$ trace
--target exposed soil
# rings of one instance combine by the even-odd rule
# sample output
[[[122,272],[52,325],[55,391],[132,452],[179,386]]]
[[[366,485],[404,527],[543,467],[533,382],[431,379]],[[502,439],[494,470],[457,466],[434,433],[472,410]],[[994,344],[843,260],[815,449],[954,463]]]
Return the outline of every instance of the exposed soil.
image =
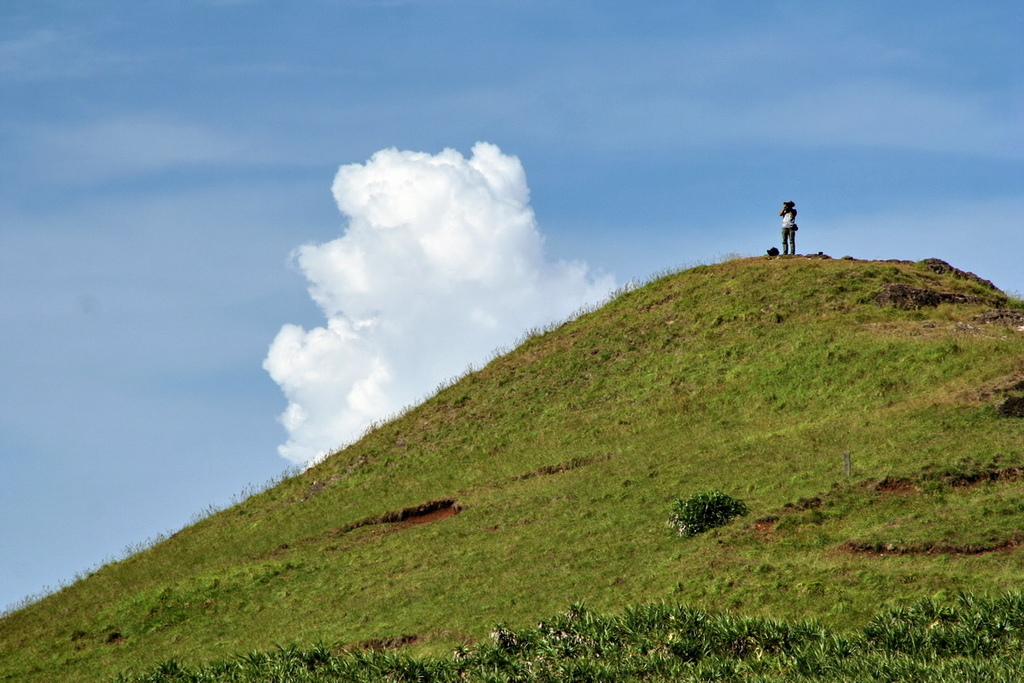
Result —
[[[309,500],[322,492],[337,482],[342,478],[342,474],[334,474],[323,480],[315,480],[310,484],[309,489],[301,500],[304,502]],[[368,464],[369,460],[365,455],[361,455],[356,459],[348,464],[344,470],[344,475],[349,475],[356,470]]]
[[[112,631],[106,636],[105,643],[108,645],[118,646],[123,645],[127,643],[127,638],[118,631]]]
[[[755,520],[754,525],[757,532],[763,535],[769,535],[774,531],[779,519],[777,516],[768,516]]]
[[[539,476],[545,476],[558,474],[576,469],[591,464],[596,461],[609,459],[612,456],[597,456],[599,457],[580,458],[576,458],[554,465],[549,465],[543,466],[535,470],[517,475],[511,477],[511,481],[516,481],[528,479]]]
[[[393,525],[397,531],[446,519],[460,513],[463,509],[455,499],[446,498],[427,502],[419,505],[387,512],[383,514],[363,519],[331,530],[328,535],[339,536],[363,527],[378,525]],[[610,459],[610,455],[585,458],[576,458],[554,465],[543,466],[535,470],[511,477],[512,481],[524,480],[539,476],[553,475],[573,470],[601,460]],[[315,495],[331,484],[338,477],[333,477],[325,482],[315,481],[310,488],[305,500]],[[288,548],[283,546],[272,552],[279,554]]]
[[[1024,481],[1024,465],[1000,466],[994,462],[986,465],[970,462],[964,462],[959,465],[940,469],[929,466],[922,469],[915,477],[892,477],[865,479],[852,485],[880,493],[901,495],[916,494],[922,491],[922,485],[928,482],[939,482],[951,487],[967,487],[993,482],[1011,482]],[[819,495],[801,498],[796,501],[784,504],[781,514],[818,509],[824,506],[831,494],[825,493]],[[762,517],[758,522],[778,522],[779,516]]]
[[[401,636],[377,638],[359,642],[354,645],[356,649],[377,651],[398,649],[420,641],[419,636],[406,634]]]
[[[961,270],[940,259],[930,258],[917,262],[934,273],[941,275],[951,275],[955,278],[977,284],[1000,296],[992,297],[982,297],[966,294],[912,286],[898,283],[889,283],[883,286],[882,290],[875,298],[877,305],[890,306],[905,310],[913,310],[928,307],[935,307],[945,303],[974,305],[989,303],[996,301],[1005,302],[1003,292],[990,281],[982,278],[973,273]],[[1011,311],[991,312],[992,317],[981,322],[995,322],[1004,318],[1012,319]]]
[[[923,474],[922,478],[940,481],[951,487],[968,487],[990,482],[1014,482],[1024,480],[1024,466],[1014,466],[998,468],[993,466],[983,468],[979,467],[965,467],[960,470],[953,470],[949,471]]]
[[[1000,466],[995,462],[984,465],[966,460],[958,465],[940,469],[928,467],[913,477],[889,477],[859,481],[853,486],[879,494],[900,496],[920,494],[926,482],[939,483],[953,488],[970,487],[995,482],[1013,482],[1024,481],[1024,465]],[[892,555],[973,555],[1001,551],[1009,551],[1024,543],[1024,531],[1007,538],[980,544],[937,542],[925,542],[904,544],[878,541],[871,542],[847,541],[836,548],[840,552],[857,554]],[[765,541],[774,541],[781,517],[824,507],[833,494],[825,493],[785,504],[778,515],[765,516],[754,521],[753,530]]]
[[[406,528],[430,523],[451,517],[457,514],[461,509],[452,504],[451,506],[439,508],[435,510],[421,514],[418,514],[407,518],[397,523],[400,528]]]
[[[888,542],[863,542],[847,541],[839,546],[839,550],[853,554],[894,555],[976,555],[1000,551],[1012,550],[1024,542],[1024,536],[1019,534],[1007,539],[981,544],[926,543],[906,544],[899,544]]]
[[[786,503],[783,509],[801,511],[821,508],[825,501],[819,496],[814,496],[810,497],[801,498],[795,502]]]
[[[978,388],[975,393],[969,393],[965,392],[964,399],[970,401],[978,401],[987,402],[997,396],[1002,395],[1009,395],[1017,393],[1024,393],[1024,371],[1019,371],[1011,375],[985,384]]]
[[[393,511],[358,521],[332,531],[334,535],[345,533],[364,526],[399,523],[401,529],[441,520],[458,514],[462,509],[454,499],[442,499],[424,503],[420,505]],[[605,455],[583,458],[575,458],[558,464],[543,466],[535,470],[511,477],[512,482],[540,476],[545,476],[563,473],[603,460],[610,459],[612,455]],[[340,478],[336,475],[324,481],[314,481],[303,500],[308,500],[321,492]],[[361,459],[349,468],[363,465],[365,460]]]
[[[1018,396],[1009,396],[999,405],[998,410],[999,415],[1005,417],[1024,418],[1024,397]]]
[[[964,304],[986,304],[987,300],[977,296],[915,287],[898,283],[889,283],[883,286],[882,290],[875,298],[875,302],[881,306],[889,306],[904,310],[914,310],[927,307],[936,307],[943,303]]]
[[[370,524],[404,522],[434,515],[439,511],[448,511],[447,517],[457,513],[459,510],[454,499],[442,499],[424,503],[420,505],[386,513],[378,517],[372,518],[366,522]]]
[[[331,530],[327,535],[338,536],[368,526],[393,524],[399,530],[430,523],[451,517],[462,511],[462,507],[453,499],[442,499],[424,503],[419,505],[392,511],[376,516],[363,519]]]
[[[303,502],[307,501],[320,493],[326,489],[332,484],[338,480],[338,477],[335,475],[326,480],[316,480],[312,482],[306,495],[302,499]]]
[[[911,480],[906,478],[886,477],[874,484],[872,488],[876,491],[885,493],[902,494],[917,493],[922,489]]]
[[[977,322],[1001,325],[1016,327],[1024,326],[1024,311],[1009,309],[992,309],[976,317]]]

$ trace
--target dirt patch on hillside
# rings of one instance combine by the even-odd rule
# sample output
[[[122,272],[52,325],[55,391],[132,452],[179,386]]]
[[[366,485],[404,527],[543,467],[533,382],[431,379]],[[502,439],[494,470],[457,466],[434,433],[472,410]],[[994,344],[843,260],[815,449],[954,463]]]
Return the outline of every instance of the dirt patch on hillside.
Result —
[[[409,517],[396,523],[401,528],[407,528],[427,524],[449,518],[459,513],[461,509],[453,504],[452,506],[444,507],[428,512]]]
[[[993,482],[1016,482],[1024,480],[1024,466],[1017,465],[1004,467],[992,465],[987,466],[965,465],[960,467],[941,470],[925,471],[921,478],[925,480],[938,481],[950,487],[968,487]]]
[[[813,496],[809,497],[803,497],[794,502],[789,502],[784,505],[784,510],[804,511],[809,510],[820,509],[824,504],[824,499],[820,496]]]
[[[318,495],[342,479],[342,477],[350,475],[357,470],[369,464],[371,460],[365,455],[361,455],[345,466],[342,473],[336,473],[324,479],[312,480],[306,493],[301,499],[303,503]]]
[[[909,494],[921,492],[921,488],[911,480],[906,478],[886,477],[874,483],[866,482],[874,491],[893,494]]]
[[[997,408],[999,415],[1005,417],[1024,418],[1024,397],[1020,396],[1009,396]]]
[[[936,307],[944,303],[976,305],[990,303],[987,299],[972,295],[916,287],[898,283],[888,283],[883,286],[882,290],[875,298],[875,302],[880,306],[889,306],[904,310],[914,310],[927,307]]]
[[[925,495],[925,491],[961,489],[993,483],[1009,483],[1024,482],[1024,464],[1002,464],[998,458],[986,464],[968,460],[946,466],[928,466],[911,476],[874,478],[833,486],[831,491],[785,504],[773,514],[758,518],[747,528],[764,542],[773,542],[809,525],[819,524],[828,519],[859,515],[864,507],[883,502],[887,498]],[[981,543],[958,543],[946,541],[903,543],[891,541],[865,541],[849,540],[836,547],[836,551],[854,554],[899,555],[969,555],[1012,550],[1024,543],[1024,531],[1009,537]],[[851,496],[862,501],[851,504]]]
[[[421,640],[418,635],[405,634],[404,635],[371,639],[359,642],[355,644],[354,648],[361,650],[379,651],[399,649],[416,643]]]
[[[978,285],[992,292],[992,296],[981,296],[940,290],[935,288],[917,287],[900,283],[889,283],[884,285],[881,291],[874,299],[879,306],[889,306],[904,310],[913,310],[930,307],[936,307],[942,304],[956,304],[977,305],[981,304],[996,305],[1006,304],[1006,295],[990,281],[982,278],[973,273],[961,270],[940,259],[930,258],[919,261],[916,265],[938,275],[951,275],[953,278]],[[997,314],[993,320],[1001,318]]]
[[[1002,395],[1002,400],[995,406],[998,416],[1009,418],[1024,418],[1024,372],[1019,371],[1012,375],[988,384],[982,387],[975,396],[968,396],[966,400],[973,400],[987,402]]]
[[[767,516],[755,520],[754,525],[755,530],[761,535],[770,537],[780,519],[776,516]]]
[[[369,524],[393,523],[413,521],[425,518],[443,518],[456,514],[459,510],[454,499],[442,499],[424,503],[419,505],[389,512],[366,521]],[[442,516],[437,515],[442,512],[449,513]]]
[[[984,464],[968,460],[949,466],[926,466],[916,475],[900,477],[869,478],[845,485],[836,485],[832,491],[818,495],[801,498],[796,501],[785,503],[780,512],[782,516],[829,506],[842,487],[849,486],[881,494],[900,495],[913,495],[922,493],[926,485],[940,484],[953,488],[976,486],[987,483],[1024,481],[1024,464],[1003,465],[996,461]],[[778,521],[780,516],[776,515],[761,519]]]
[[[962,399],[969,402],[978,401],[987,402],[1001,396],[1024,394],[1024,369],[1007,376],[988,382],[973,390],[963,392]]]
[[[1024,542],[1024,535],[1016,534],[1009,538],[981,544],[923,543],[900,544],[889,542],[867,542],[847,541],[839,546],[838,550],[851,554],[888,555],[977,555],[1014,549]]]
[[[554,465],[546,465],[529,472],[524,473],[511,477],[509,481],[519,481],[541,476],[546,476],[558,474],[570,471],[596,462],[611,459],[611,455],[576,458]]]
[[[307,492],[301,500],[305,502],[324,491],[340,479],[339,475],[333,475],[325,480],[315,480],[311,483]]]
[[[1012,309],[992,309],[980,315],[976,316],[975,320],[981,323],[1000,325],[1017,328],[1024,326],[1024,311]]]
[[[332,535],[340,535],[367,526],[393,524],[402,529],[429,523],[452,517],[463,510],[454,499],[442,499],[424,503],[419,505],[392,511],[345,525],[329,532]]]
[[[105,637],[105,644],[113,646],[119,646],[127,644],[127,637],[117,631],[112,631]]]

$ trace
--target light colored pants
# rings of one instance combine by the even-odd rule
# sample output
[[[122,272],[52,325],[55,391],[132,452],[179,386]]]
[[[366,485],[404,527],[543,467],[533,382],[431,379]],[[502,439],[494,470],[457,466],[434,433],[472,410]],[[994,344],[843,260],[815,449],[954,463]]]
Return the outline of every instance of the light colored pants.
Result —
[[[783,254],[795,254],[795,240],[796,230],[792,228],[782,228]]]

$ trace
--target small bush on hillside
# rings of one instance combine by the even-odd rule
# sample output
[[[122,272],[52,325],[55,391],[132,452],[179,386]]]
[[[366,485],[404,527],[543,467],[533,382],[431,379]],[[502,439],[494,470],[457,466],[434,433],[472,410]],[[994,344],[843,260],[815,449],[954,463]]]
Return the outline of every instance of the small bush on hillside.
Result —
[[[746,515],[749,509],[742,501],[718,491],[710,491],[696,494],[685,500],[680,499],[675,502],[669,524],[682,536],[692,537],[709,529],[725,525],[735,517]]]

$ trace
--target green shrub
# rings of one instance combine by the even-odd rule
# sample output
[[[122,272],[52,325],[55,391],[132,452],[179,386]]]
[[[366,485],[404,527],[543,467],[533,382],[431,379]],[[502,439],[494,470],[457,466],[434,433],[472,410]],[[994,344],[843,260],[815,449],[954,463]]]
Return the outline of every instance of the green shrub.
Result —
[[[696,494],[685,500],[680,499],[675,502],[669,524],[682,536],[692,537],[709,529],[724,525],[734,518],[748,514],[748,508],[742,501],[718,491],[710,491]]]

